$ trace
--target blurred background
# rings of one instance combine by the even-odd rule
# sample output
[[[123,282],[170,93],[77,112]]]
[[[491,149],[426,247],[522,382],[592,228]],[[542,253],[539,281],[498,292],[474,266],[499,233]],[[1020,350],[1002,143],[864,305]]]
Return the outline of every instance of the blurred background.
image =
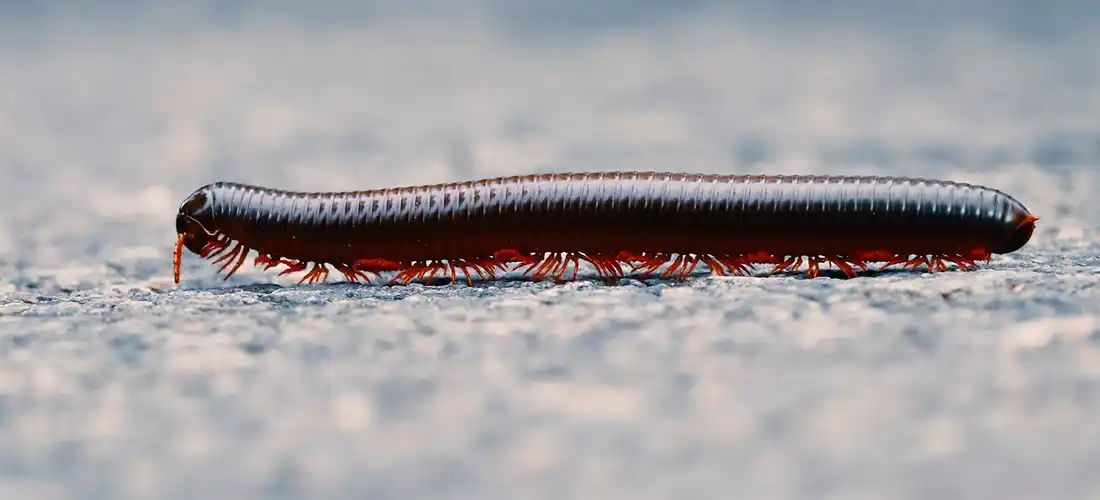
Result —
[[[363,0],[0,1],[0,356],[0,498],[214,498],[205,493],[320,498],[335,492],[374,493],[376,498],[528,497],[651,498],[687,494],[718,499],[734,489],[763,498],[922,498],[960,493],[1095,493],[1096,438],[1094,374],[1100,351],[1054,351],[1025,365],[1014,356],[1069,331],[1080,343],[1098,334],[1095,280],[1100,177],[1100,9],[1095,1],[952,0],[896,1],[427,0],[413,3]],[[183,291],[169,294],[175,210],[191,191],[211,181],[230,180],[296,190],[348,190],[539,172],[651,170],[717,173],[866,173],[934,177],[974,182],[1009,191],[1043,219],[1029,248],[999,263],[1012,272],[943,277],[925,287],[815,283],[797,289],[782,279],[736,285],[701,284],[662,301],[643,288],[571,294],[574,288],[550,288],[538,299],[493,292],[316,291],[235,288],[278,280],[247,266],[226,285],[208,264],[186,256]],[[838,351],[805,348],[833,335],[861,341]],[[1004,297],[1029,279],[1040,283],[1028,298]],[[708,351],[692,331],[731,341]],[[653,399],[674,408],[651,418],[642,409]],[[1076,274],[1056,272],[1070,254],[1078,256]],[[943,305],[960,289],[969,306]],[[530,372],[560,385],[529,386]],[[1005,482],[1032,470],[1041,471],[1009,488]],[[907,461],[885,463],[908,449]]]
[[[131,1],[67,2],[47,1],[0,3],[0,152],[7,203],[0,254],[21,258],[83,259],[134,252],[167,256],[174,210],[192,189],[219,179],[306,190],[356,189],[542,171],[646,169],[707,172],[866,173],[946,177],[1007,189],[1044,218],[1039,231],[1093,226],[1100,154],[1100,10],[1089,0],[1049,2],[986,0],[770,2],[664,1],[429,0],[415,5],[376,1]],[[64,245],[43,255],[39,243],[69,239],[92,245]]]

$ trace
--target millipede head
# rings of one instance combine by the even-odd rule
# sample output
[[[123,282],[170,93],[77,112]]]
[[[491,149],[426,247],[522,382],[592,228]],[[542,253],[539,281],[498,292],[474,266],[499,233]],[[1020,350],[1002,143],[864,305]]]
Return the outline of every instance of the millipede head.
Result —
[[[191,252],[198,255],[202,255],[203,250],[211,240],[215,239],[218,233],[213,214],[213,201],[209,187],[203,187],[192,193],[180,206],[176,220],[177,242],[175,249],[173,262],[175,282],[179,282],[180,255],[184,247]]]
[[[178,235],[183,235],[183,246],[193,253],[201,254],[203,248],[211,238],[215,237],[218,232],[213,214],[213,201],[209,188],[205,187],[194,192],[181,204],[176,220],[176,230]]]

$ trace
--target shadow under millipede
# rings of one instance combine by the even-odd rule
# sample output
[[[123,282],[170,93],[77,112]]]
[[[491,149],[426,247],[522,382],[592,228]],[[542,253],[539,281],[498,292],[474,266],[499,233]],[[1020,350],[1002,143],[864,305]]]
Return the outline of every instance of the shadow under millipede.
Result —
[[[216,287],[198,287],[189,290],[196,291],[208,291],[219,294],[245,292],[265,294],[287,289],[328,289],[340,287],[353,288],[401,288],[417,284],[427,287],[441,287],[454,286],[471,287],[463,276],[453,283],[450,277],[436,277],[430,280],[413,281],[407,284],[391,283],[389,275],[368,283],[357,283],[346,281],[332,281],[327,283],[282,285],[271,283],[257,283],[240,285],[226,288]],[[494,279],[473,279],[472,288],[487,288],[502,284],[537,283],[565,284],[570,282],[585,283],[609,287],[632,286],[637,283],[647,286],[665,285],[670,286],[683,286],[700,279],[704,279],[711,276],[722,278],[704,270],[695,272],[685,279],[673,278],[648,277],[643,279],[633,276],[603,278],[591,275],[578,275],[576,279],[562,280],[547,280],[532,282],[529,278],[519,275],[498,277]],[[833,269],[822,269],[817,278],[829,278],[843,281],[861,279],[880,279],[905,275],[918,276],[927,272],[901,269],[875,270],[870,269],[863,271],[856,277],[848,277],[842,271]],[[781,272],[753,274],[748,276],[725,276],[757,279],[792,278],[806,280],[804,271],[779,271]],[[964,272],[957,269],[947,272]]]
[[[548,283],[563,284],[575,282],[598,284],[608,286],[625,286],[625,282],[638,282],[648,285],[664,284],[669,285],[681,285],[709,277],[724,278],[706,271],[693,273],[686,278],[672,278],[648,277],[643,279],[633,276],[601,278],[596,276],[579,276],[575,279],[563,280],[543,280],[536,283]],[[821,269],[817,278],[828,278],[840,280],[855,280],[863,278],[878,279],[893,276],[911,275],[915,276],[924,274],[924,271],[894,270],[873,270],[861,271],[857,277],[847,277],[843,271]],[[782,271],[771,273],[752,274],[747,276],[723,276],[727,278],[773,279],[782,277],[803,279],[811,282],[812,278],[806,278],[804,271]],[[473,287],[490,286],[495,283],[531,283],[531,279],[521,276],[505,276],[489,280],[473,280]],[[449,277],[437,277],[429,281],[421,281],[415,282],[424,286],[447,286],[453,283]],[[379,280],[371,284],[359,283],[339,282],[339,284],[349,284],[355,286],[407,286],[400,283],[390,283],[388,277],[385,281]],[[464,278],[459,278],[454,284],[469,286]],[[952,270],[951,272],[963,272]]]

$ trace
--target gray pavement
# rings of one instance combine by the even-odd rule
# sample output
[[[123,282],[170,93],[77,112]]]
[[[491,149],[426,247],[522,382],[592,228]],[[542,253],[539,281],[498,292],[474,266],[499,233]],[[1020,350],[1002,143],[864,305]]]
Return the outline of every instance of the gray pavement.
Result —
[[[1080,1],[1040,11],[993,9],[988,2],[931,3],[905,15],[882,12],[860,18],[857,1],[828,1],[811,16],[782,1],[773,10],[702,2],[683,8],[647,1],[600,10],[580,2],[465,5],[433,0],[419,10],[327,0],[308,12],[275,1],[269,9],[181,7],[0,8],[0,292],[0,498],[80,498],[665,499],[1097,498],[1100,494],[1100,197],[1100,62],[1095,18]],[[506,280],[469,286],[303,286],[248,267],[226,282],[207,264],[187,255],[180,287],[170,283],[174,212],[187,193],[212,180],[234,180],[295,189],[357,189],[541,171],[617,169],[705,172],[868,173],[927,176],[976,182],[1008,190],[1042,218],[1032,244],[970,273],[882,273],[847,281],[834,273],[809,281],[796,274],[606,284],[589,279],[562,285]]]

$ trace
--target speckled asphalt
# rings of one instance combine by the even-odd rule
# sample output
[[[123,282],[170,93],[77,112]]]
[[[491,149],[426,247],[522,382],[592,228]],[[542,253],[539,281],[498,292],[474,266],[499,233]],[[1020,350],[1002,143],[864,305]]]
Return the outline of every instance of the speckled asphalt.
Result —
[[[540,15],[503,19],[433,1],[426,13],[294,19],[283,2],[268,15],[241,13],[234,25],[173,11],[81,18],[9,10],[0,48],[0,277],[0,499],[67,498],[660,499],[1098,498],[1100,482],[1100,220],[1099,69],[1095,29],[1042,40],[992,30],[891,33],[890,27],[828,20],[796,31],[732,10],[688,10],[666,22],[639,20],[605,29],[523,31]],[[977,182],[1009,191],[1042,218],[1031,245],[967,273],[890,272],[848,280],[833,272],[811,281],[798,274],[661,281],[530,283],[518,280],[438,286],[304,285],[250,268],[223,282],[209,264],[187,255],[181,285],[170,282],[174,211],[188,193],[210,180],[237,180],[293,189],[366,188],[530,172],[610,169],[919,175]]]

